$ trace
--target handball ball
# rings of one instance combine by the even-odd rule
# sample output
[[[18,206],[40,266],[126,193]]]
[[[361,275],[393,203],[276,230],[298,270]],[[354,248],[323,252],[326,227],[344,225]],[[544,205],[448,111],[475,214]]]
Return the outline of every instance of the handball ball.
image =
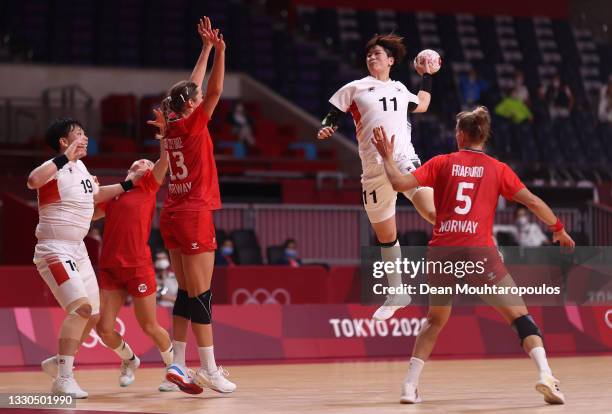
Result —
[[[429,49],[425,49],[418,53],[414,61],[415,69],[418,64],[424,64],[427,60],[432,71],[431,74],[435,73],[439,70],[441,66],[442,60],[440,56],[436,51]]]

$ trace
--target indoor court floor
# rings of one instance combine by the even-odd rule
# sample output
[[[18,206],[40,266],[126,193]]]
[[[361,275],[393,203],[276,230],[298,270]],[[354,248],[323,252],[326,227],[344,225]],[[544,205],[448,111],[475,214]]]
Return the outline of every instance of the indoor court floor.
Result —
[[[550,358],[550,364],[560,381],[568,403],[563,406],[550,406],[544,403],[541,395],[535,391],[536,371],[532,361],[526,358],[475,360],[434,360],[426,365],[421,378],[421,393],[425,402],[415,405],[399,405],[400,388],[408,364],[402,361],[374,362],[345,362],[228,366],[230,377],[239,387],[233,395],[223,395],[207,390],[198,396],[191,396],[180,392],[160,393],[157,388],[163,374],[162,368],[141,368],[137,373],[136,382],[125,389],[118,386],[118,368],[96,369],[77,368],[76,376],[82,388],[90,393],[89,399],[77,401],[77,410],[86,410],[87,414],[97,412],[178,413],[266,413],[341,413],[345,414],[390,413],[612,413],[612,356]],[[48,392],[52,381],[40,371],[23,372],[2,372],[0,386],[1,393],[36,392]],[[9,410],[16,413],[69,413],[73,410]]]

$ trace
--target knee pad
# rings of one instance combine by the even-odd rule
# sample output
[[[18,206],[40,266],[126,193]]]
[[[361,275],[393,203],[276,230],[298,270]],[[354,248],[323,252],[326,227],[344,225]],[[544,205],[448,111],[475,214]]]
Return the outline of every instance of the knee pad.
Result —
[[[539,328],[536,324],[531,315],[527,314],[520,317],[516,319],[512,322],[512,327],[517,333],[520,339],[521,347],[525,338],[532,335],[536,335],[542,338],[542,334]]]
[[[190,300],[187,291],[182,289],[178,289],[177,296],[174,304],[173,311],[173,315],[181,317],[185,319],[190,320],[191,319],[190,304]]]
[[[190,300],[191,320],[192,323],[207,324],[211,324],[212,318],[212,306],[211,299],[212,295],[210,289],[197,296],[189,299]]]

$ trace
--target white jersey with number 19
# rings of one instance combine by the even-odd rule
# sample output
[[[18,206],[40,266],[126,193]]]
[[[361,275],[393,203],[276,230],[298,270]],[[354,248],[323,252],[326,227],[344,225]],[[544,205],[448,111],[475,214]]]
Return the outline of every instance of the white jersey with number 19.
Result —
[[[88,233],[94,210],[93,196],[98,190],[98,185],[88,171],[82,161],[78,160],[74,162],[70,162],[63,166],[48,182],[38,189],[39,222],[36,231],[36,237],[40,240],[46,239],[72,241],[82,241]]]
[[[419,98],[410,92],[401,82],[392,80],[381,81],[370,76],[351,82],[342,87],[328,101],[343,112],[350,112],[354,120],[363,172],[362,181],[384,174],[382,160],[371,141],[374,127],[383,126],[389,137],[395,134],[394,160],[400,164],[408,160],[417,160],[418,157],[411,142],[411,126],[408,116],[408,108],[410,101],[418,106]]]

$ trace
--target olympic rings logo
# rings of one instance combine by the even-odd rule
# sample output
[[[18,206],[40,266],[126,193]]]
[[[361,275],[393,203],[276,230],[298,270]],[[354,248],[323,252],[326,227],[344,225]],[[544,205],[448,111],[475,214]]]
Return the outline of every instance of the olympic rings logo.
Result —
[[[289,292],[283,288],[278,288],[270,292],[263,288],[259,288],[252,292],[251,292],[244,288],[239,288],[234,291],[232,295],[232,299],[231,303],[235,305],[245,304],[279,304],[286,305],[291,303]]]
[[[611,329],[612,329],[612,309],[608,309],[605,314],[604,316],[604,320],[607,326]]]
[[[105,346],[101,339],[98,335],[94,328],[89,333],[90,340],[82,343],[82,346],[89,348],[94,348],[99,342],[103,346]],[[116,323],[118,326],[118,333],[122,336],[124,336],[126,329],[125,323],[118,317],[116,319]]]

